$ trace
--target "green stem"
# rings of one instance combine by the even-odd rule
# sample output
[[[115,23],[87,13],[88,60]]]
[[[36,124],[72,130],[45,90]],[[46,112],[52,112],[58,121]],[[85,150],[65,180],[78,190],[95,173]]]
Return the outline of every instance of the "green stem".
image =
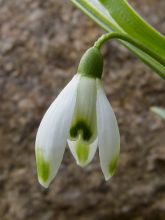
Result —
[[[151,50],[147,47],[135,40],[126,34],[119,33],[113,32],[115,33],[108,33],[103,35],[95,42],[94,47],[98,48],[99,50],[103,44],[107,41],[111,39],[118,39],[123,40],[138,48],[144,52],[152,57],[164,66],[165,66],[165,59],[160,56]]]

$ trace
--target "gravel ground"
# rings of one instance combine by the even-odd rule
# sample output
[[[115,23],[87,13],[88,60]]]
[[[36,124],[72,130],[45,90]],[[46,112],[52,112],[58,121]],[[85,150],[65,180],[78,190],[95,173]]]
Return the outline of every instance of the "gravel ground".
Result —
[[[129,52],[115,41],[110,42],[104,47],[103,52],[105,59],[104,77],[103,78],[105,89],[116,114],[119,124],[121,136],[121,156],[116,174],[109,182],[105,182],[100,167],[98,154],[92,163],[84,169],[77,166],[67,148],[59,173],[48,190],[43,189],[38,183],[36,175],[34,148],[35,135],[43,114],[52,101],[71,78],[76,71],[79,60],[83,52],[92,45],[95,39],[102,33],[101,29],[72,5],[69,1],[45,0],[0,0],[0,137],[0,220],[78,220],[160,220],[165,220],[165,124],[160,118],[149,111],[150,106],[157,105],[165,107],[165,84],[161,79]],[[163,33],[165,33],[165,18],[164,14],[165,0],[130,1],[144,17],[154,26]]]

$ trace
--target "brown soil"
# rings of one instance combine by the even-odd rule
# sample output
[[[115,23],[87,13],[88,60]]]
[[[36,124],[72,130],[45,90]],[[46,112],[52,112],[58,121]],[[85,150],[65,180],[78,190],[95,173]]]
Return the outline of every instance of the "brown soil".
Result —
[[[118,118],[121,136],[121,153],[120,160],[116,174],[109,182],[105,182],[100,169],[98,154],[92,163],[84,169],[77,166],[70,153],[67,149],[58,175],[48,190],[44,190],[38,183],[36,175],[34,145],[36,132],[43,114],[52,101],[71,78],[76,71],[78,62],[82,54],[102,32],[100,28],[73,6],[70,1],[46,0],[0,0],[0,190],[0,220],[84,220],[165,220],[165,123],[160,118],[149,111],[151,105],[165,106],[165,83],[158,76],[124,48],[114,41],[106,45],[103,50],[105,58],[104,83],[107,94]],[[164,14],[165,0],[133,0],[132,3],[146,19],[160,31],[165,33],[165,18]]]

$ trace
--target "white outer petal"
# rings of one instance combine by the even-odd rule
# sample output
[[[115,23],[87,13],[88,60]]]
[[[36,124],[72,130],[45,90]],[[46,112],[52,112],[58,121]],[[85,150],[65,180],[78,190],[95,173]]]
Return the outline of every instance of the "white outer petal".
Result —
[[[42,186],[47,187],[55,176],[58,170],[61,163],[66,145],[68,133],[73,115],[75,105],[76,101],[77,88],[79,80],[79,75],[75,75],[68,85],[66,86],[51,105],[45,114],[41,122],[37,133],[35,147],[40,149],[43,152],[44,160],[48,162],[50,166],[50,173],[48,179],[44,182],[39,176],[39,181]]]
[[[115,166],[119,155],[120,149],[120,136],[117,121],[115,115],[109,102],[102,87],[100,80],[97,80],[97,120],[98,138],[99,152],[101,167],[102,170],[106,180],[107,180],[114,174],[110,172],[110,166]]]
[[[84,167],[89,164],[92,160],[96,152],[96,151],[98,144],[98,139],[97,139],[92,143],[87,146],[89,149],[88,157],[87,157],[86,161],[83,161],[83,162],[79,160],[78,156],[76,151],[77,141],[72,141],[68,139],[68,144],[71,152],[75,159],[77,164],[82,167]]]

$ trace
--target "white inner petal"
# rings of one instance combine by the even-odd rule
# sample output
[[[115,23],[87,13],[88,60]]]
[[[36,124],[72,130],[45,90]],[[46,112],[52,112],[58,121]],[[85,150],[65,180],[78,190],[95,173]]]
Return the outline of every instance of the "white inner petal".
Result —
[[[70,130],[70,135],[69,139],[74,140],[78,139],[79,134],[81,134],[83,140],[89,142],[87,143],[92,143],[96,138],[97,134],[96,111],[96,80],[92,78],[81,76],[78,87],[77,91],[77,95],[76,104]]]
[[[74,157],[78,165],[82,166],[83,167],[89,164],[93,158],[95,154],[97,148],[98,140],[97,138],[93,143],[89,144],[85,143],[80,137],[75,141],[68,140],[68,143],[70,150]]]

